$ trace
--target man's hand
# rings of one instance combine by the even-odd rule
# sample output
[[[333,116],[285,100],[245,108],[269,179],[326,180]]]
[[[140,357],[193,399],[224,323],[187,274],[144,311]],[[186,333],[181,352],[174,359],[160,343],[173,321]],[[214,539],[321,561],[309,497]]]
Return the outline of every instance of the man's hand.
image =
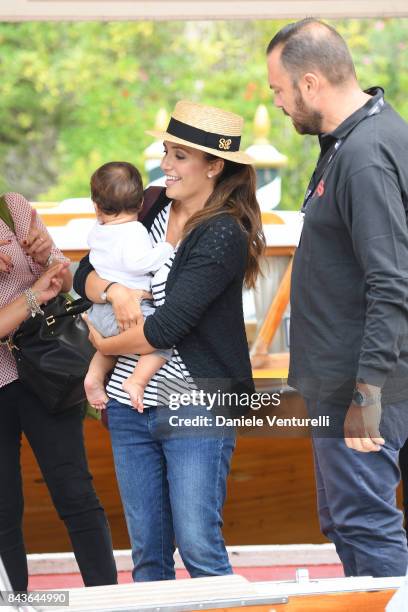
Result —
[[[141,310],[140,303],[142,298],[146,298],[148,294],[141,290],[133,290],[116,283],[108,289],[108,300],[112,305],[118,326],[121,332],[143,323],[143,316]]]
[[[41,231],[37,225],[37,213],[35,209],[32,209],[29,230],[25,239],[21,241],[21,245],[25,253],[30,256],[37,263],[41,265],[45,265],[50,255],[53,244],[52,240],[47,231]]]
[[[381,394],[379,388],[368,384],[358,383],[356,388],[363,393],[367,400],[368,405],[360,406],[353,402],[350,405],[345,418],[344,428],[345,442],[348,448],[363,452],[378,452],[386,441],[381,436],[379,429],[381,418]]]

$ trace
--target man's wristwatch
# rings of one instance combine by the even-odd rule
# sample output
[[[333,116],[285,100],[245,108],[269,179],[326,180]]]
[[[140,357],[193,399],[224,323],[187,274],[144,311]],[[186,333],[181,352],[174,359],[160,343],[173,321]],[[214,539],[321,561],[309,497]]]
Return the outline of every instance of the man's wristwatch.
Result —
[[[380,399],[381,395],[373,395],[367,394],[362,391],[358,389],[355,389],[352,398],[352,402],[358,406],[362,407],[366,407],[371,405],[375,403],[376,401]]]
[[[116,282],[114,281],[112,282],[111,282],[105,287],[103,291],[100,295],[100,299],[104,302],[102,303],[107,303],[107,293],[110,287],[114,284],[116,284]]]

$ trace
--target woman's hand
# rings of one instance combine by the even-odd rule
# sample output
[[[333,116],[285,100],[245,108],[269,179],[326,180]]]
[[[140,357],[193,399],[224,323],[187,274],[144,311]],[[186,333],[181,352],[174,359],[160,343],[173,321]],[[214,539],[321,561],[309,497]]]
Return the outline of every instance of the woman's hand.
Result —
[[[32,291],[33,291],[39,304],[42,304],[54,298],[61,290],[65,276],[70,265],[68,261],[54,265],[50,268],[36,281],[32,287]]]
[[[88,314],[82,314],[82,318],[86,323],[88,327],[89,331],[89,337],[88,335],[89,340],[96,350],[104,355],[103,348],[103,342],[105,339],[97,330],[92,324],[89,320]]]
[[[32,209],[29,230],[26,238],[21,242],[21,246],[25,253],[30,256],[37,263],[41,265],[45,265],[50,255],[53,244],[51,237],[46,230],[39,229],[37,225],[37,213],[35,209]]]
[[[116,283],[109,288],[108,297],[109,301],[112,305],[118,326],[121,332],[125,331],[139,324],[143,323],[143,317],[140,305],[142,298],[148,298],[149,294],[141,290],[133,290]]]
[[[11,257],[5,254],[0,252],[0,272],[4,272],[9,273],[13,267]],[[3,246],[10,244],[11,240],[4,240],[0,241],[0,247]]]
[[[106,355],[137,354],[148,354],[154,352],[155,348],[148,343],[144,335],[143,329],[144,325],[139,325],[117,335],[105,338],[100,334],[90,322],[88,316],[86,314],[82,315],[89,328],[89,339],[92,344],[101,354]]]

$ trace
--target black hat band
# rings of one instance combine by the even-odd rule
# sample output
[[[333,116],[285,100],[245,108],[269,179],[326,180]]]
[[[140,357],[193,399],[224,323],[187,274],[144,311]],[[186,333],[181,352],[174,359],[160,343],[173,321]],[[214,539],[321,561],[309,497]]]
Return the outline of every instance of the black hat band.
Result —
[[[211,133],[192,126],[171,117],[167,130],[167,133],[179,138],[198,145],[213,149],[217,151],[228,151],[232,152],[239,151],[241,136],[231,136],[220,134]]]

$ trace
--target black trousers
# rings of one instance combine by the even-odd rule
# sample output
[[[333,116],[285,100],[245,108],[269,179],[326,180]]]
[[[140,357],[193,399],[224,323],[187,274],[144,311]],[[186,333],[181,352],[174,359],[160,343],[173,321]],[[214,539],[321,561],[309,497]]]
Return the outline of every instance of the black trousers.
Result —
[[[22,529],[23,507],[24,506],[20,465],[21,436],[23,431],[33,450],[59,516],[65,523],[85,586],[92,586],[117,583],[117,575],[109,526],[103,509],[96,495],[88,468],[83,435],[81,414],[79,409],[70,409],[58,415],[50,415],[36,397],[30,393],[17,381],[0,388],[0,554],[14,590],[27,590],[28,580],[27,562]]]

